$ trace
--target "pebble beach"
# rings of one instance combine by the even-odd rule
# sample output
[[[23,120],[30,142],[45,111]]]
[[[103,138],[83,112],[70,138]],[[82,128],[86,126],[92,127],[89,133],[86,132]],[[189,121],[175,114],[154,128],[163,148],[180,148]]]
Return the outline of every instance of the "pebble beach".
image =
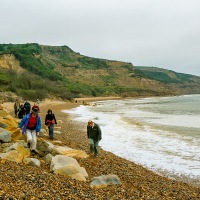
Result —
[[[143,199],[168,200],[172,199],[181,200],[196,200],[200,199],[200,186],[194,182],[188,183],[182,182],[158,175],[143,167],[125,159],[119,157],[111,153],[104,150],[100,147],[99,157],[95,158],[92,156],[82,159],[77,157],[77,160],[81,166],[85,168],[89,176],[86,181],[78,181],[68,177],[50,172],[49,166],[50,164],[45,162],[41,156],[37,155],[33,156],[41,161],[41,167],[34,167],[28,166],[22,163],[17,163],[9,161],[0,164],[0,199],[58,199],[91,200],[89,199],[102,200]],[[44,121],[45,116],[48,109],[52,109],[58,122],[54,129],[59,131],[61,133],[55,133],[55,137],[54,141],[62,141],[61,145],[66,145],[71,148],[75,149],[82,150],[89,154],[89,150],[85,127],[87,122],[84,124],[75,122],[68,114],[61,111],[63,110],[70,109],[79,105],[79,103],[52,101],[45,101],[40,104],[41,116],[43,128],[45,128]],[[98,189],[90,188],[91,178],[110,174],[114,174],[118,176],[122,184],[120,185],[108,185],[107,187]],[[10,112],[13,117],[13,103],[5,103],[3,106]],[[48,140],[48,136],[39,136],[38,140],[43,139]],[[85,99],[86,102],[91,99]]]

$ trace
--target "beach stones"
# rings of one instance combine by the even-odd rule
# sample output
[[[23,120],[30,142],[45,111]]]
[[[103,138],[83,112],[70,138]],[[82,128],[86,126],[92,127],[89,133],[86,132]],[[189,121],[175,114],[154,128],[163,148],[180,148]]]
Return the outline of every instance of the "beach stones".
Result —
[[[191,185],[162,177],[130,161],[126,160],[100,148],[100,153],[98,158],[89,157],[87,158],[76,158],[78,161],[67,162],[64,159],[63,166],[61,163],[59,169],[61,173],[56,173],[49,168],[55,158],[48,151],[52,151],[56,146],[69,147],[65,150],[73,148],[73,149],[89,151],[86,135],[86,132],[81,123],[75,123],[69,119],[66,120],[66,114],[60,112],[61,108],[60,106],[58,110],[54,109],[57,118],[63,120],[61,131],[63,133],[57,135],[57,141],[52,141],[49,143],[45,140],[48,136],[45,135],[38,138],[38,148],[44,151],[44,156],[42,157],[37,154],[34,155],[34,159],[38,159],[40,162],[40,167],[29,165],[30,164],[12,162],[4,159],[0,159],[0,185],[2,186],[0,189],[0,199],[56,199],[60,200],[65,199],[103,200],[132,199],[181,199],[195,200],[200,199],[200,189]],[[1,148],[4,153],[9,149],[11,151],[17,151],[17,146],[13,146],[13,143],[1,143]],[[119,185],[117,179],[114,179],[114,182],[110,182],[111,177],[107,177],[106,182],[104,178],[96,179],[103,176],[116,175],[119,179]],[[46,108],[44,113],[41,108],[41,117],[44,118],[47,110]],[[26,142],[18,142],[27,150]],[[59,152],[63,152],[63,148],[59,148]],[[70,172],[71,175],[66,175],[66,171]],[[87,181],[79,181],[80,178],[81,178]],[[24,161],[31,160],[33,159],[24,159]],[[67,157],[64,155],[57,155],[58,156]],[[45,142],[40,146],[41,141]],[[70,162],[73,167],[70,167]],[[67,158],[70,160],[74,158]],[[74,179],[78,177],[79,175],[79,179]]]

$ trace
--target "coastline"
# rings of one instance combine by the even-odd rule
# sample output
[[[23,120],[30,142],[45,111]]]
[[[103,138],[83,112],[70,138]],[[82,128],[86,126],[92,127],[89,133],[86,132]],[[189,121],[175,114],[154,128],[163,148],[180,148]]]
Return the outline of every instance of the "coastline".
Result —
[[[90,195],[95,199],[153,199],[200,199],[200,186],[190,183],[190,184],[169,179],[169,178],[161,176],[143,167],[104,150],[100,146],[100,154],[98,158],[90,157],[86,159],[77,159],[81,166],[85,168],[89,175],[87,183],[80,183],[79,187],[76,182],[70,181],[79,192],[87,190]],[[85,127],[87,122],[84,124],[77,122],[68,114],[65,113],[61,110],[66,110],[74,108],[80,105],[79,103],[52,101],[45,101],[40,104],[42,124],[44,128],[44,118],[48,109],[52,109],[55,114],[57,120],[60,121],[55,128],[59,128],[62,134],[55,134],[55,139],[62,141],[63,145],[67,145],[71,148],[83,150],[89,153]],[[108,174],[114,174],[118,175],[122,183],[120,186],[108,186],[107,188],[99,189],[93,189],[89,188],[89,183],[91,178]],[[79,101],[88,101],[113,100],[113,98],[82,98]],[[8,109],[13,117],[13,103],[5,103],[4,107]],[[59,179],[60,182],[65,181],[60,176],[54,175],[55,180]],[[80,199],[76,195],[71,199]],[[88,197],[87,199],[92,199]]]
[[[78,98],[74,98],[74,100],[79,102],[84,101],[91,101],[89,102],[94,101],[98,101],[109,100],[113,100],[117,99],[115,100],[122,99],[123,99],[123,97],[119,97],[111,96],[109,97],[88,97]]]
[[[125,99],[121,97],[95,97],[93,98],[80,98],[76,99],[78,100],[78,103],[73,103],[69,102],[66,103],[67,107],[63,109],[63,106],[66,104],[61,102],[60,105],[56,104],[56,109],[61,106],[62,109],[60,110],[65,116],[66,114],[67,119],[70,120],[70,125],[71,125],[73,130],[72,132],[74,131],[75,127],[79,130],[76,131],[80,132],[81,135],[85,135],[81,140],[79,140],[77,141],[84,144],[81,144],[81,145],[84,151],[85,150],[88,154],[88,147],[86,135],[86,130],[85,129],[87,122],[85,122],[85,124],[82,122],[77,122],[73,120],[71,115],[64,112],[63,111],[63,110],[67,110],[80,106],[80,104],[77,104],[83,102],[83,101],[90,102],[109,100],[114,100]],[[190,182],[191,180],[184,180],[184,177],[179,179],[177,176],[174,176],[174,179],[170,179],[170,178],[164,176],[164,178],[168,179],[171,181],[176,181],[181,182],[182,180],[184,184],[191,184],[192,186],[199,187],[200,189],[200,185],[194,181]],[[120,157],[121,160],[122,159],[135,165],[137,165],[147,170],[152,173],[157,175],[161,177],[163,177],[163,175],[162,174],[158,172],[154,172],[148,169],[147,169],[143,166],[141,166],[138,164],[133,163],[133,162]],[[111,154],[117,157],[119,157],[119,156],[116,155],[110,152],[108,152],[100,147],[101,151]],[[73,144],[73,146],[78,147],[79,147],[79,145]],[[72,135],[74,134],[70,134]],[[74,136],[70,136],[72,137]]]
[[[153,170],[141,164],[135,163],[136,164],[141,165],[145,168],[153,172],[154,173],[158,174],[160,176],[164,176],[172,180],[182,181],[186,183],[188,183],[194,185],[198,187],[200,187],[200,183],[198,179],[196,178],[190,178],[183,174],[179,176],[179,175],[171,173],[169,173],[166,171],[161,170],[158,168],[157,170]],[[121,158],[126,159],[131,162],[135,162],[134,161],[130,159],[130,160],[125,157],[122,154],[121,156],[119,155],[121,154],[117,155],[112,151],[111,153],[115,154],[117,156],[121,157]],[[114,98],[116,99],[111,98],[107,98],[107,100],[118,100],[123,98]],[[87,121],[86,120],[85,125],[83,122],[79,121],[78,123],[82,124],[83,127],[87,126],[86,125]],[[96,101],[106,100],[106,98],[101,98],[103,99],[94,98],[97,99]],[[70,116],[72,114],[68,114],[69,117],[74,117],[72,116],[74,115]],[[92,99],[88,99],[92,101],[95,99],[90,98]],[[106,150],[101,147],[104,151],[106,151]],[[80,100],[84,100],[86,99],[82,99]],[[87,97],[86,100],[88,100]],[[93,106],[93,104],[90,105]],[[95,105],[95,100],[94,103]],[[99,145],[101,146],[101,144]]]

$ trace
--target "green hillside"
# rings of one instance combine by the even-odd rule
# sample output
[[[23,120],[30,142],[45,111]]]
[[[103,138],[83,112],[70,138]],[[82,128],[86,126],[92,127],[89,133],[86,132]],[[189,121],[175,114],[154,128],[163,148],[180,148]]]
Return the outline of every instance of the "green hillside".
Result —
[[[165,83],[175,83],[192,82],[198,82],[199,78],[192,75],[180,73],[175,72],[171,70],[168,70],[160,68],[155,67],[151,67],[135,66],[135,68],[143,72],[148,78],[152,79]]]
[[[48,46],[36,44],[0,44],[0,92],[11,91],[24,98],[33,99],[39,98],[42,99],[48,97],[59,97],[65,99],[71,99],[75,97],[94,96],[158,96],[200,93],[199,89],[200,83],[200,78],[195,76],[173,72],[159,68],[145,67],[135,67],[130,63],[88,57],[75,52],[67,46]]]

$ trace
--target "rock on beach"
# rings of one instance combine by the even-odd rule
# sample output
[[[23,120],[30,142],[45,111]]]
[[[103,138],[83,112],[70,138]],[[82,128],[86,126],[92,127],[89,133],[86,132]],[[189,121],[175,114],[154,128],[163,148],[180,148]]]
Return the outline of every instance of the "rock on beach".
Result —
[[[81,167],[85,168],[88,175],[85,181],[76,180],[72,177],[54,173],[49,169],[53,158],[48,161],[45,161],[45,157],[38,154],[34,155],[34,158],[40,161],[40,166],[25,165],[23,162],[19,163],[8,160],[1,159],[0,166],[0,199],[39,199],[80,200],[108,200],[121,200],[142,199],[146,200],[150,199],[163,200],[190,200],[196,200],[200,199],[200,185],[193,183],[188,184],[188,183],[170,179],[159,175],[141,166],[115,155],[100,148],[100,152],[99,157],[95,158],[92,156],[85,158],[75,158]],[[66,146],[70,148],[80,150],[89,153],[89,149],[86,136],[85,124],[78,123],[71,118],[65,113],[60,111],[64,109],[69,109],[78,106],[78,104],[69,102],[41,102],[40,107],[41,113],[40,111],[43,127],[45,129],[44,120],[47,109],[52,109],[58,121],[58,125],[60,133],[55,135],[55,141],[61,141],[60,146]],[[112,184],[102,188],[91,188],[90,185],[94,177],[106,176],[111,174],[115,174],[119,179],[122,184]],[[12,103],[5,103],[4,107],[7,106],[9,113],[14,116]],[[39,140],[48,140],[48,135],[43,135],[39,136]]]

